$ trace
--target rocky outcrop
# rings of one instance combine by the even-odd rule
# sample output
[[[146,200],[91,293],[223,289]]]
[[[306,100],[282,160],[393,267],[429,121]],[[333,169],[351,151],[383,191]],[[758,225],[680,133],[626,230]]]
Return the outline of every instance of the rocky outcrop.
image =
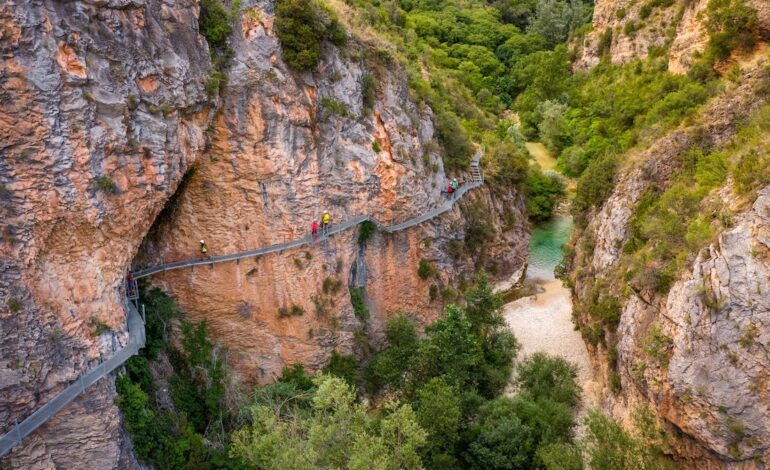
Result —
[[[352,38],[343,50],[327,47],[317,72],[297,74],[280,61],[280,44],[273,33],[271,4],[259,3],[243,14],[250,21],[231,40],[235,53],[221,111],[208,131],[211,146],[141,252],[137,265],[189,258],[197,253],[199,240],[204,238],[212,254],[227,254],[296,239],[309,233],[311,222],[329,210],[333,224],[368,213],[388,226],[419,215],[445,202],[447,180],[435,142],[431,111],[411,103],[404,73],[392,62],[377,58],[376,48]],[[332,349],[348,354],[380,342],[387,316],[402,310],[426,323],[442,312],[442,294],[450,299],[459,283],[474,272],[477,262],[504,277],[523,265],[528,240],[522,195],[515,189],[494,194],[486,188],[474,191],[450,213],[412,229],[391,235],[377,235],[361,248],[356,228],[317,244],[241,262],[167,273],[152,280],[174,296],[193,321],[206,320],[214,337],[230,350],[236,368],[250,381],[263,383],[274,380],[285,366],[298,362],[315,371],[325,365]],[[496,233],[483,252],[469,257],[463,241],[467,224],[474,217]],[[350,289],[365,287],[369,318],[357,318],[350,303]],[[362,95],[365,75],[375,78],[375,108],[365,110]],[[437,277],[423,281],[416,272],[423,258],[437,268]]]
[[[716,240],[693,257],[692,264],[665,295],[633,291],[623,282],[620,270],[631,218],[641,197],[649,187],[666,188],[682,162],[680,156],[692,148],[715,149],[731,140],[742,123],[763,104],[754,91],[765,75],[761,65],[745,70],[740,86],[730,88],[704,108],[694,124],[673,131],[646,146],[646,150],[635,152],[626,159],[635,162],[620,169],[612,195],[589,219],[589,225],[576,236],[572,276],[576,303],[590,302],[592,289],[601,284],[614,295],[624,297],[618,330],[609,337],[617,349],[617,365],[622,389],[618,396],[606,391],[602,408],[622,418],[638,403],[652,407],[667,425],[673,437],[671,449],[684,466],[752,468],[754,462],[770,454],[770,433],[767,426],[770,403],[765,392],[768,366],[766,324],[770,311],[764,299],[770,286],[770,259],[767,248],[770,216],[770,188],[765,188],[748,207],[732,194],[729,185],[714,196],[718,205],[735,212],[730,226]],[[605,344],[590,348],[596,364],[603,372],[608,367]],[[589,324],[585,312],[577,317],[580,325]]]
[[[708,0],[676,0],[669,2],[640,2],[633,0],[596,0],[592,23],[593,29],[575,43],[579,55],[574,64],[575,68],[581,70],[597,65],[605,53],[613,63],[624,63],[634,59],[647,57],[651,52],[667,54],[669,70],[675,73],[685,73],[694,62],[698,54],[703,51],[709,39],[703,25],[707,11]],[[770,6],[765,0],[746,0],[746,4],[757,11],[760,35],[770,39]]]
[[[16,1],[0,5],[0,99],[3,105],[0,114],[0,220],[2,251],[0,263],[0,433],[5,433],[16,419],[22,419],[89,368],[127,342],[120,288],[127,268],[148,227],[203,146],[208,110],[204,86],[210,65],[205,41],[197,34],[197,2],[131,1],[105,2]],[[120,458],[119,427],[112,383],[100,382],[7,457],[13,468],[112,468]]]

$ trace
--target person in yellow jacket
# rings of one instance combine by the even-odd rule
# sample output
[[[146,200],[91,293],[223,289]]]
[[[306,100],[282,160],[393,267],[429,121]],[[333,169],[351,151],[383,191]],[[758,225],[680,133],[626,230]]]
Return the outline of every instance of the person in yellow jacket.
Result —
[[[207,257],[208,255],[208,249],[206,245],[204,240],[200,240],[200,251],[203,257]]]
[[[328,212],[324,212],[322,219],[322,234],[324,235],[328,235],[328,228],[330,224],[330,215]]]

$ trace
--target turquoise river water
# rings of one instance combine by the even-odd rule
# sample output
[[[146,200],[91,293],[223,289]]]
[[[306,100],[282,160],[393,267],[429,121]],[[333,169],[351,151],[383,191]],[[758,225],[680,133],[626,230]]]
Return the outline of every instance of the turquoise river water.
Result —
[[[538,279],[546,281],[555,279],[554,269],[562,259],[562,248],[569,239],[572,228],[572,216],[556,216],[553,220],[533,227],[529,249],[529,263],[527,273],[527,279]]]

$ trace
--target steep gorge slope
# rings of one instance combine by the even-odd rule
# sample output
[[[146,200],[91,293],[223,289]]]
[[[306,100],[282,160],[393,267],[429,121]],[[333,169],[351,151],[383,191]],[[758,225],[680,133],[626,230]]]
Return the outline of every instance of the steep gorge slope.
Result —
[[[177,199],[170,218],[160,222],[155,236],[148,240],[145,262],[195,257],[199,239],[205,239],[213,254],[231,253],[299,238],[308,234],[311,222],[329,210],[335,223],[368,213],[389,226],[421,214],[445,202],[447,180],[437,148],[433,144],[434,131],[430,110],[410,103],[405,76],[394,63],[377,59],[375,47],[351,41],[341,50],[329,46],[317,72],[297,74],[280,62],[280,43],[272,32],[273,17],[269,5],[246,10],[241,33],[232,38],[236,58],[229,72],[223,108],[209,130],[211,146]],[[359,250],[357,228],[314,245],[241,262],[167,273],[153,280],[173,295],[194,320],[206,319],[214,337],[230,349],[238,369],[259,382],[271,382],[285,366],[299,361],[315,371],[324,365],[331,350],[352,353],[356,332],[365,330],[374,343],[381,339],[385,318],[397,310],[406,310],[427,323],[442,311],[442,301],[430,298],[429,289],[434,283],[450,293],[463,276],[474,272],[474,260],[460,248],[467,227],[461,206],[474,218],[483,218],[500,233],[485,251],[499,275],[509,275],[522,266],[527,239],[522,197],[515,189],[492,194],[484,187],[474,192],[448,215],[401,233],[377,236]],[[355,318],[347,288],[365,288],[371,316],[368,321]],[[366,73],[377,78],[375,108],[364,109],[362,85]],[[439,279],[421,280],[416,271],[422,258],[438,267]],[[304,315],[284,317],[278,311],[302,308]],[[342,288],[323,289],[326,278],[342,283]],[[458,246],[450,257],[452,241]]]
[[[708,41],[708,36],[704,26],[709,0],[650,0],[646,1],[626,0],[596,0],[593,19],[593,29],[578,42],[581,51],[575,64],[577,68],[583,69],[597,65],[604,54],[608,53],[613,63],[622,63],[660,53],[667,55],[669,70],[676,73],[684,73],[692,66]],[[760,29],[759,33],[765,37],[770,37],[770,5],[762,0],[747,0],[746,4],[757,12]]]
[[[315,74],[290,72],[284,65],[272,29],[272,2],[244,2],[245,13],[232,37],[235,54],[220,107],[206,92],[212,68],[205,39],[198,33],[197,2],[133,1],[105,2],[16,2],[0,6],[0,47],[3,51],[0,183],[0,201],[3,253],[0,274],[0,432],[4,432],[127,341],[122,300],[122,282],[136,252],[142,251],[136,264],[196,256],[198,239],[205,238],[214,255],[248,249],[302,235],[322,210],[330,210],[335,220],[370,212],[384,222],[400,222],[440,203],[446,179],[433,138],[432,113],[409,102],[403,75],[394,64],[379,64],[375,70],[366,45],[354,43],[345,55],[329,46],[320,69]],[[467,228],[493,228],[495,236],[483,249],[486,266],[505,277],[523,266],[528,237],[521,193],[513,188],[475,191],[457,208],[439,220],[393,236],[377,235],[360,251],[354,230],[312,247],[245,262],[179,271],[156,278],[195,320],[208,319],[214,339],[231,348],[240,371],[253,380],[270,381],[285,364],[301,361],[313,370],[323,366],[331,350],[351,351],[362,324],[353,313],[346,286],[365,286],[371,314],[365,329],[374,343],[380,338],[384,320],[395,308],[407,308],[425,321],[436,316],[442,305],[428,293],[451,296],[464,274],[475,268],[474,259],[460,248]],[[7,457],[14,468],[109,468],[128,464],[131,454],[122,447],[112,382],[103,379]],[[380,78],[373,113],[361,111],[361,77],[366,71]],[[424,281],[416,274],[421,258],[439,267],[439,279]],[[321,105],[323,96],[344,104],[350,115],[332,115]],[[279,308],[303,307],[304,316],[279,319]],[[324,295],[322,284],[327,277],[340,280],[342,287]],[[139,246],[170,198],[170,203],[141,251]],[[312,297],[328,307],[325,315],[316,315]]]
[[[770,444],[767,384],[768,305],[765,301],[770,284],[770,264],[768,238],[767,136],[768,58],[761,45],[752,56],[734,58],[741,66],[721,92],[681,126],[622,155],[610,196],[588,214],[586,227],[574,234],[570,281],[573,285],[578,324],[589,342],[597,366],[603,372],[606,387],[603,408],[623,418],[638,404],[650,406],[667,423],[672,451],[682,465],[715,468],[753,468],[770,455]],[[669,70],[687,69],[675,49],[679,40],[696,50],[702,50],[706,40],[693,42],[686,34],[674,36],[669,56]],[[619,1],[598,5],[593,28],[612,27],[615,21],[604,12],[622,7]],[[612,42],[611,59],[621,61],[648,51],[623,52],[620,43]],[[673,232],[681,221],[665,222],[666,212],[678,219],[692,203],[696,214],[684,217],[684,234]],[[764,2],[747,2],[758,7],[759,29],[764,34],[770,26]],[[686,241],[680,249],[663,235]],[[720,163],[708,170],[710,158]],[[656,255],[656,246],[670,248]],[[584,64],[592,61],[590,54],[582,59]]]

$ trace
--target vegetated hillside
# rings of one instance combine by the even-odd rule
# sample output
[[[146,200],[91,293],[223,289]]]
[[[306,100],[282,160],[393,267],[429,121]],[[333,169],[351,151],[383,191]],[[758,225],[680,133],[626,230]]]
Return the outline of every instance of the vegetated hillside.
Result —
[[[720,33],[724,42],[718,40],[722,54],[730,49],[728,42],[735,41],[753,40],[770,37],[770,6],[762,0],[748,0],[744,1],[722,0],[715,2],[708,0],[646,0],[642,1],[598,0],[595,5],[592,27],[583,37],[576,38],[577,54],[576,67],[583,69],[597,65],[606,53],[613,63],[622,63],[649,56],[666,56],[669,60],[669,70],[676,73],[685,73],[699,62],[709,41],[710,17],[718,22],[723,21],[725,28]],[[742,21],[749,9],[755,12],[756,21],[749,24]],[[710,10],[721,9],[726,14],[712,16]]]
[[[685,75],[669,75],[669,43],[643,60],[634,59],[622,66],[609,65],[611,50],[589,74],[600,77],[609,70],[622,71],[604,92],[613,98],[612,104],[596,96],[591,129],[586,131],[567,109],[562,130],[565,141],[559,163],[570,167],[576,155],[586,157],[595,143],[610,139],[613,144],[590,156],[578,184],[574,207],[578,227],[564,265],[565,278],[574,288],[575,318],[607,383],[606,409],[621,417],[639,404],[649,405],[666,423],[671,436],[668,449],[683,465],[720,467],[730,461],[750,465],[768,458],[766,376],[765,334],[768,310],[765,299],[768,288],[767,197],[770,162],[767,157],[768,99],[770,92],[770,64],[763,41],[767,25],[763,10],[756,11],[750,2],[712,1],[703,8],[698,20],[706,35]],[[581,86],[578,95],[593,88]]]
[[[192,325],[183,318],[172,300],[158,290],[144,292],[143,300],[159,314],[149,322],[147,349],[127,363],[127,372],[118,379],[119,403],[139,461],[161,468],[267,468],[286,469],[344,468],[362,469],[521,468],[578,469],[585,465],[605,469],[610,462],[625,462],[625,468],[666,468],[668,461],[662,452],[664,442],[657,418],[642,406],[633,412],[639,431],[630,434],[599,412],[589,413],[584,439],[574,440],[575,412],[580,399],[576,367],[563,359],[540,354],[518,360],[514,380],[515,394],[502,394],[510,382],[519,346],[502,319],[502,296],[492,294],[487,277],[481,272],[456,304],[448,305],[444,316],[425,327],[422,335],[412,314],[402,314],[389,319],[386,329],[388,346],[380,351],[368,351],[362,358],[334,353],[323,372],[310,377],[299,363],[284,369],[276,383],[250,390],[233,387],[227,353],[211,343],[206,322]],[[165,340],[168,325],[176,325],[181,331],[179,343]]]

